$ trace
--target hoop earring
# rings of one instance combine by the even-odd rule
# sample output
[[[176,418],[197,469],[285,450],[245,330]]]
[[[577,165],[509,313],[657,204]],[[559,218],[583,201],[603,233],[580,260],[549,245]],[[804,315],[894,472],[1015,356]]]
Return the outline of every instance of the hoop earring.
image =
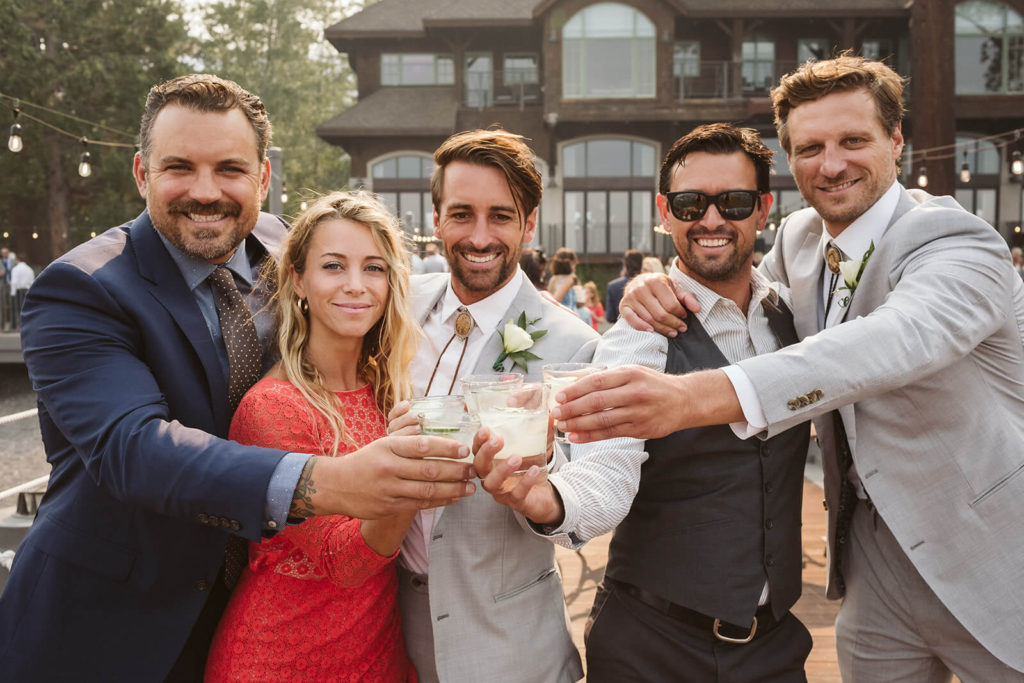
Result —
[[[309,305],[307,299],[298,299],[298,306],[300,311],[303,315],[308,316],[309,312]]]

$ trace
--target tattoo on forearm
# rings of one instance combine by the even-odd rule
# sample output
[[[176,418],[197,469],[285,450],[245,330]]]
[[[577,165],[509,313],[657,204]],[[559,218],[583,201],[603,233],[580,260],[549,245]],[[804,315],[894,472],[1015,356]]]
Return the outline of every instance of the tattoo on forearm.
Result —
[[[312,476],[317,457],[310,457],[304,467],[298,479],[293,495],[290,511],[290,516],[304,519],[315,515],[315,511],[311,496],[316,493],[315,483]]]

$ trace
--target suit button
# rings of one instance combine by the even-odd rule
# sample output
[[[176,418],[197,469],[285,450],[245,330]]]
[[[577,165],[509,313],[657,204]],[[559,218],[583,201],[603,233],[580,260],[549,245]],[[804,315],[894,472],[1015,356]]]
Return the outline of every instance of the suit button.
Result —
[[[801,406],[799,399],[793,398],[795,399],[790,399],[787,403],[787,408],[792,411],[798,410]]]
[[[823,397],[823,391],[820,389],[815,389],[813,393],[815,400],[821,400]]]
[[[826,511],[828,511],[829,507],[827,500],[823,499],[822,501],[823,509]]]
[[[773,556],[769,554],[769,555],[766,556],[766,563],[765,561],[766,566],[771,567],[775,564]]]
[[[768,484],[765,484],[764,489],[765,493],[769,493],[769,494],[773,492],[774,488],[769,482]]]
[[[209,587],[209,583],[204,579],[199,579],[194,582],[194,588],[199,591],[206,591]]]
[[[277,529],[278,523],[274,520],[268,520],[266,524],[268,528],[273,529]]]
[[[774,521],[771,519],[767,519],[766,524],[765,523],[766,529],[770,530],[774,528]]]

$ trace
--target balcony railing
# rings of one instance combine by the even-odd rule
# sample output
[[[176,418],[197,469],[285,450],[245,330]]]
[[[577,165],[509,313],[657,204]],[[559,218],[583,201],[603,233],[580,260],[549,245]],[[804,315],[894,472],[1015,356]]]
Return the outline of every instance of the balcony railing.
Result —
[[[754,97],[766,97],[782,76],[794,70],[798,65],[795,61],[748,60],[739,62],[725,61],[707,61],[683,63],[678,65],[683,74],[674,78],[675,95],[678,100],[721,98]]]
[[[541,94],[538,71],[534,69],[511,69],[486,72],[467,72],[464,76],[464,105],[480,109],[492,107],[517,107],[521,109],[528,104],[536,104],[541,102]]]

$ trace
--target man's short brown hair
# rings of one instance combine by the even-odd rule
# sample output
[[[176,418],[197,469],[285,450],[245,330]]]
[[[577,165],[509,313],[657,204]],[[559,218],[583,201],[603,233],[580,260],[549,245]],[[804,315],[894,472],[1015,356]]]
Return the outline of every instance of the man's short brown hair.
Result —
[[[742,128],[726,123],[714,123],[696,127],[692,131],[675,142],[663,161],[659,176],[659,193],[666,194],[670,191],[672,174],[676,165],[682,163],[689,154],[700,152],[712,154],[730,154],[741,152],[747,155],[754,164],[757,190],[762,193],[770,192],[770,174],[774,152],[766,147],[757,132],[751,128]]]
[[[791,151],[787,123],[790,111],[801,104],[816,101],[831,93],[865,89],[873,96],[880,121],[887,135],[892,135],[900,124],[905,113],[902,98],[904,79],[884,63],[870,60],[845,52],[832,59],[805,63],[795,71],[783,77],[777,87],[772,90],[771,96],[775,117],[775,123],[781,145],[788,155]]]
[[[445,169],[448,164],[458,161],[497,168],[506,178],[514,201],[523,221],[539,205],[543,191],[541,178],[534,161],[534,154],[526,144],[523,137],[503,130],[474,130],[456,134],[447,139],[434,153],[435,168],[430,182],[433,205],[440,213]]]
[[[272,132],[272,127],[265,108],[259,97],[250,93],[234,82],[208,74],[190,74],[154,86],[148,94],[140,125],[140,150],[143,164],[147,164],[151,147],[151,130],[158,113],[167,105],[177,105],[200,112],[225,112],[237,108],[244,114],[252,126],[256,135],[258,155],[260,163],[265,159]]]

